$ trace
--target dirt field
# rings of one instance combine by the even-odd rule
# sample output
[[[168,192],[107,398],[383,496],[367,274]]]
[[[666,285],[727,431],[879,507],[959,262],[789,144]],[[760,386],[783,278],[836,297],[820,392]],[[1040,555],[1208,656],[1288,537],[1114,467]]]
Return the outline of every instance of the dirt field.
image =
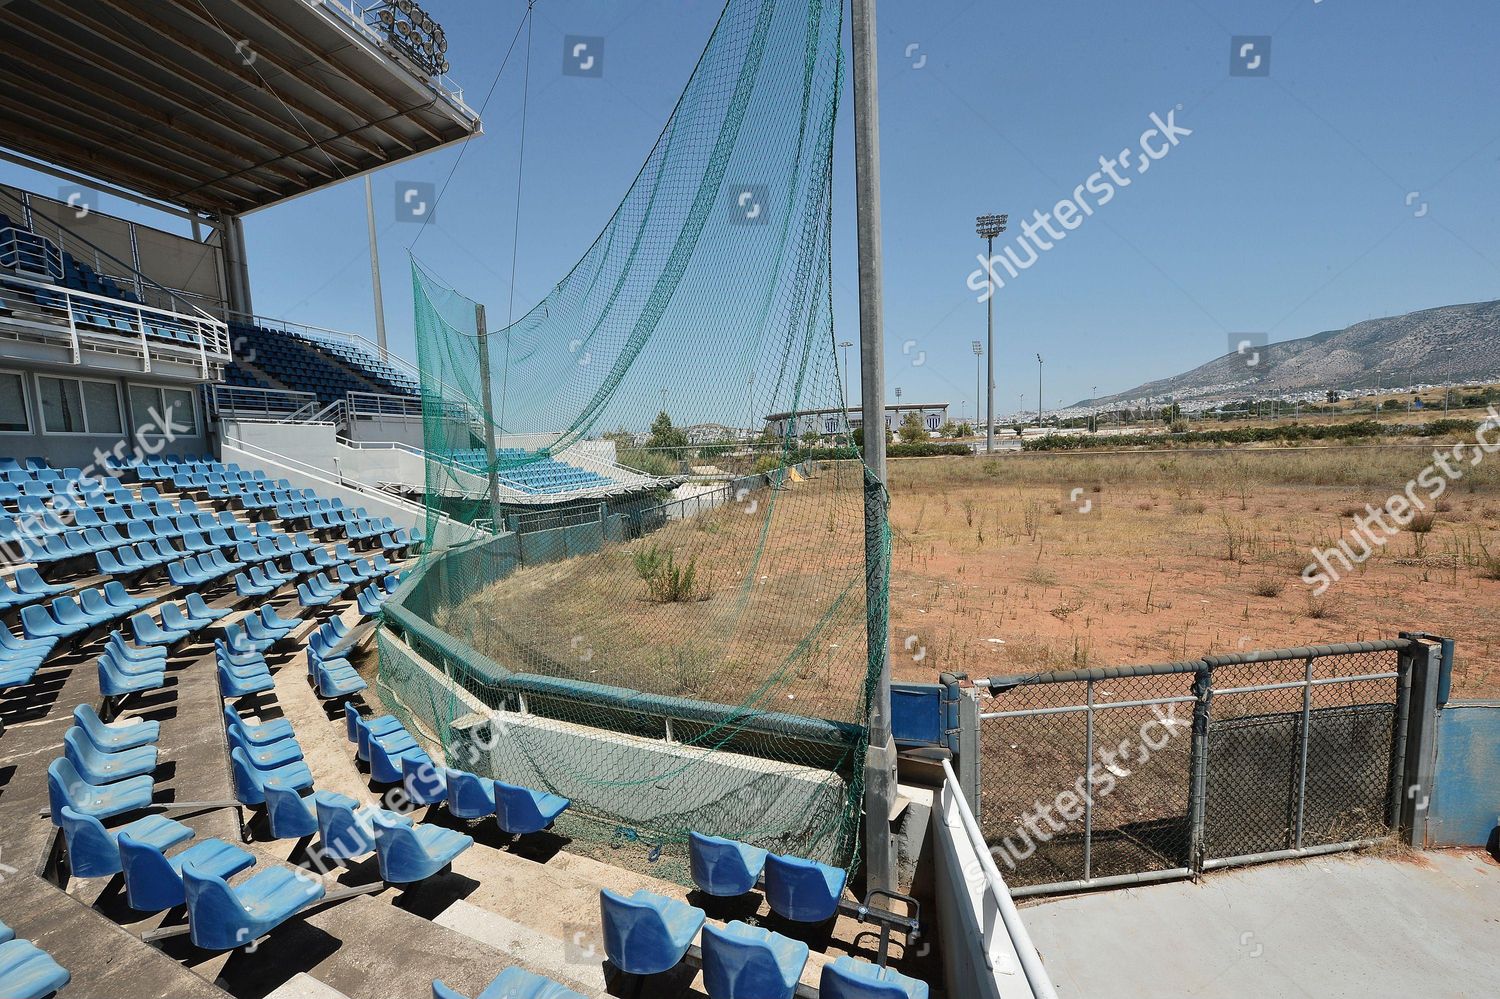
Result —
[[[1404,530],[1320,598],[1300,578],[1313,546],[1328,547],[1349,530],[1368,502],[1380,506],[1432,460],[1427,449],[1376,448],[1292,451],[1242,450],[1174,455],[1008,455],[991,459],[916,459],[892,461],[891,480],[894,545],[891,594],[894,671],[899,678],[928,679],[945,669],[980,677],[1076,667],[1177,660],[1214,652],[1396,637],[1401,630],[1420,630],[1457,638],[1454,696],[1500,694],[1500,571],[1500,460],[1471,469],[1439,499],[1429,531]]]

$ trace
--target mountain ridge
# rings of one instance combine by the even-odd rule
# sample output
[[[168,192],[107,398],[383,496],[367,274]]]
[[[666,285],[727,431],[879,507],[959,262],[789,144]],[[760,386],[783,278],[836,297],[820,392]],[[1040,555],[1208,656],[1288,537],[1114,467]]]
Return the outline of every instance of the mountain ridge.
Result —
[[[1239,349],[1179,374],[1144,383],[1134,388],[1079,405],[1111,404],[1163,399],[1217,401],[1324,393],[1328,390],[1349,391],[1391,387],[1500,380],[1500,299],[1432,308],[1359,322],[1338,330],[1328,330],[1297,339],[1267,344],[1247,333]]]

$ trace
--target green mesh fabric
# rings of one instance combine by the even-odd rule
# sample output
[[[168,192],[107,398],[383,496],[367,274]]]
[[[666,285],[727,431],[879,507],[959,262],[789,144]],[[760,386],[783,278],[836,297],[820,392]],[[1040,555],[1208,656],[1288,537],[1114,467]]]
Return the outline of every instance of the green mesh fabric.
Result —
[[[808,428],[844,430],[836,413],[768,423],[768,415],[838,409],[846,397],[836,352],[830,288],[833,132],[842,72],[839,0],[730,0],[690,80],[633,185],[582,259],[537,306],[508,327],[492,312],[481,337],[475,302],[413,260],[414,301],[426,434],[430,550],[387,612],[377,689],[383,702],[450,763],[571,798],[562,830],[577,841],[635,845],[650,862],[679,860],[689,829],[846,865],[857,856],[863,755],[874,659],[867,648],[866,545],[883,568],[889,537],[865,538],[865,470],[846,433],[812,444]]]

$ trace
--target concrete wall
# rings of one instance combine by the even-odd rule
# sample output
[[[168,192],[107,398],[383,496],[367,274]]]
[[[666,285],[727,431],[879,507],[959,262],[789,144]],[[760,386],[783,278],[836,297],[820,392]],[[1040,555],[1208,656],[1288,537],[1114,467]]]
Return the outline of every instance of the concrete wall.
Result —
[[[1030,938],[1016,939],[1000,905],[1010,906],[1014,923],[1019,926],[1020,916],[1006,898],[1002,900],[996,892],[1007,891],[1002,881],[990,882],[980,856],[964,826],[962,799],[950,781],[939,794],[938,807],[933,810],[934,882],[939,924],[942,928],[942,949],[947,995],[969,999],[1031,999],[1035,997],[1056,997],[1043,973],[1041,982],[1030,981],[1021,961],[1022,948],[1038,966]]]
[[[96,453],[114,453],[123,440],[126,445],[117,453],[126,458],[133,456],[138,445],[144,445],[143,454],[169,453],[184,456],[199,456],[212,453],[212,443],[206,429],[207,421],[201,398],[194,384],[168,380],[136,373],[124,374],[90,366],[35,366],[25,363],[15,354],[7,354],[0,362],[0,370],[23,376],[31,430],[27,433],[0,433],[0,455],[22,459],[33,456],[44,458],[56,468],[73,467],[86,469],[97,461]],[[38,383],[38,375],[111,383],[120,398],[122,431],[97,434],[66,434],[44,433]],[[175,439],[155,450],[159,435],[144,432],[158,429],[152,424],[138,425],[131,412],[129,389],[130,385],[188,390],[192,395],[194,433],[175,434]]]
[[[1475,701],[1471,702],[1451,702],[1440,709],[1438,716],[1437,758],[1428,817],[1428,845],[1433,847],[1480,846],[1496,848],[1497,827],[1500,823],[1500,701]]]

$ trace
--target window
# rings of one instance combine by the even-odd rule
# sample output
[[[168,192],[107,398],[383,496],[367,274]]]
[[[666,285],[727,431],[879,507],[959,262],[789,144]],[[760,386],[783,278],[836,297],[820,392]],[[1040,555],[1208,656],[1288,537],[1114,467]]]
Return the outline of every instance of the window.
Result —
[[[0,372],[0,433],[26,433],[30,431],[29,415],[23,377],[19,374],[10,372]]]
[[[79,379],[38,376],[44,431],[53,434],[84,434],[117,435],[123,433],[123,427],[118,388],[114,383]]]
[[[194,436],[198,434],[192,390],[138,385],[131,385],[129,391],[132,420],[136,433],[151,437],[168,436],[167,431],[171,437]]]
[[[124,433],[118,388],[114,383],[39,375],[38,382],[44,432],[51,434],[83,434],[116,435]]]

